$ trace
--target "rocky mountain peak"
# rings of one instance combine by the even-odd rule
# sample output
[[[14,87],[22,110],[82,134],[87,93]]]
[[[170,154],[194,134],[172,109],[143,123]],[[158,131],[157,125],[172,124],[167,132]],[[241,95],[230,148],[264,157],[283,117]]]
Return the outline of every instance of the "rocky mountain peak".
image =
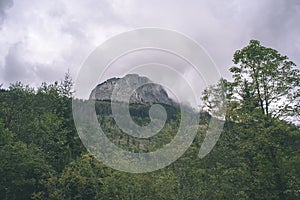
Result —
[[[152,82],[149,78],[135,74],[128,74],[121,78],[113,78],[109,79],[102,83],[96,86],[91,93],[90,99],[103,100],[111,100],[113,91],[115,88],[118,92],[118,95],[120,95],[120,101],[130,94],[131,94],[129,103],[136,103],[147,104],[160,103],[169,105],[174,106],[178,104],[171,99],[170,99],[165,89],[160,85]],[[119,87],[123,87],[120,89]]]

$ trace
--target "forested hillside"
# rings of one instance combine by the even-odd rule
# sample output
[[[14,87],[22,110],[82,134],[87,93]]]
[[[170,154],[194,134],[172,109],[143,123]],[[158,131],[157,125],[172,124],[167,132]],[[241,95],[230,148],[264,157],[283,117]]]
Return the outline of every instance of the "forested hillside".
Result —
[[[70,199],[197,199],[300,199],[300,143],[299,114],[299,72],[288,58],[279,54],[276,50],[262,46],[258,41],[252,40],[248,46],[236,52],[233,61],[235,65],[232,69],[233,81],[221,80],[219,84],[207,88],[203,93],[204,108],[200,115],[198,133],[188,151],[178,160],[166,168],[149,173],[139,174],[126,173],[106,167],[87,152],[78,135],[72,117],[72,81],[68,73],[63,81],[50,84],[43,83],[37,90],[18,82],[0,91],[0,198],[5,200],[24,199],[47,199],[51,200]],[[136,139],[125,134],[117,127],[111,116],[110,101],[97,101],[95,106],[99,122],[112,142],[125,149],[134,152],[148,152],[160,148],[171,141],[179,125],[180,108],[165,105],[169,117],[162,131],[151,139]],[[224,130],[214,148],[203,160],[197,156],[212,114],[218,103],[218,98],[222,91],[228,100]],[[135,122],[142,125],[149,123],[148,111],[151,106],[142,104],[131,104],[130,112]]]

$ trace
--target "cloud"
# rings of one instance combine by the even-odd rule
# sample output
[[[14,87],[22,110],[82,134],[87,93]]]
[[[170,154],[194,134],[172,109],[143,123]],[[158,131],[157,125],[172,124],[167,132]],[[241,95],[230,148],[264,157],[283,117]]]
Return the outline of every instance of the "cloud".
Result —
[[[218,0],[211,1],[201,0],[180,1],[168,0],[163,1],[157,0],[101,0],[74,1],[70,0],[61,1],[57,0],[49,1],[42,1],[36,0],[24,1],[0,0],[0,21],[6,18],[0,29],[0,83],[7,83],[17,80],[25,80],[34,85],[38,85],[43,81],[54,81],[60,79],[69,68],[74,79],[82,64],[91,52],[104,41],[116,34],[136,28],[145,27],[159,27],[178,31],[194,39],[206,49],[218,67],[222,75],[226,78],[232,77],[227,68],[232,67],[232,56],[235,51],[247,45],[250,39],[259,39],[263,45],[277,49],[281,53],[290,57],[296,64],[300,65],[300,0],[294,0],[254,0],[250,1],[230,0],[226,1]],[[188,66],[183,66],[182,73],[190,79],[197,82]],[[127,58],[128,65],[147,61],[147,55],[141,55],[139,61],[134,61],[138,56],[131,60]],[[120,76],[123,72],[118,68],[109,71],[106,77]],[[168,62],[172,65],[177,59]],[[148,57],[154,56],[150,53]]]
[[[296,0],[287,1],[281,0],[274,1],[272,0],[266,0],[262,1],[258,0],[248,1],[233,0],[223,1],[219,0],[211,1],[200,0],[180,1],[167,0],[163,1],[154,0],[149,3],[143,0],[135,1],[124,1],[116,0],[114,7],[126,22],[133,27],[158,27],[172,29],[183,33],[193,38],[199,43],[205,47],[215,61],[223,75],[227,78],[231,77],[228,69],[232,64],[232,57],[234,52],[248,44],[250,39],[256,39],[261,40],[262,44],[277,49],[283,54],[289,55],[291,59],[300,64],[300,59],[298,55],[300,54],[299,42],[300,38],[296,35],[300,35],[300,6],[299,8],[300,1]]]
[[[13,5],[13,0],[1,0],[0,3],[0,29],[1,27],[2,22],[3,24],[4,19],[6,16],[6,10],[12,7]]]
[[[123,25],[119,25],[109,3],[102,1],[101,5],[94,1],[82,1],[76,4],[71,1],[53,1],[49,2],[33,0],[29,3],[20,1],[16,2],[10,13],[8,13],[6,22],[3,29],[0,33],[0,73],[2,76],[0,82],[4,82],[7,86],[10,81],[14,81],[18,78],[21,80],[27,80],[29,72],[31,75],[31,84],[38,85],[44,81],[54,81],[63,77],[69,67],[74,78],[77,71],[84,60],[95,47],[102,42],[113,33],[124,31]]]
[[[17,81],[20,81],[26,84],[30,84],[32,86],[39,86],[41,80],[46,81],[53,81],[48,78],[52,76],[56,77],[62,73],[58,71],[60,70],[55,69],[55,64],[46,65],[42,63],[35,62],[31,62],[31,60],[23,53],[26,52],[26,45],[20,42],[13,45],[9,48],[8,53],[5,58],[5,64],[2,71],[3,79],[7,83],[13,83]]]
[[[7,55],[5,58],[5,63],[3,75],[4,75],[4,80],[10,82],[21,81],[27,79],[30,75],[30,70],[27,70],[29,69],[25,67],[27,63],[24,60],[24,58],[22,58],[21,49],[21,45],[19,42],[18,44],[14,44],[14,45],[10,47]]]

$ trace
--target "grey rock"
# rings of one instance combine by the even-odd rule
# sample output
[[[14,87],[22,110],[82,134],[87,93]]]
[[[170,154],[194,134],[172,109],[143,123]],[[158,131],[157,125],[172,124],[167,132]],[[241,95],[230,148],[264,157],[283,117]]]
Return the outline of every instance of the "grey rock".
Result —
[[[175,106],[178,104],[170,98],[169,98],[167,93],[165,89],[161,85],[154,83],[146,77],[140,76],[136,74],[129,74],[124,77],[120,78],[112,78],[96,86],[91,92],[90,99],[99,100],[111,100],[112,96],[113,90],[116,89],[118,96],[118,101],[125,101],[126,97],[131,94],[129,103],[152,104],[156,103],[165,104]],[[141,86],[136,89],[140,84]]]

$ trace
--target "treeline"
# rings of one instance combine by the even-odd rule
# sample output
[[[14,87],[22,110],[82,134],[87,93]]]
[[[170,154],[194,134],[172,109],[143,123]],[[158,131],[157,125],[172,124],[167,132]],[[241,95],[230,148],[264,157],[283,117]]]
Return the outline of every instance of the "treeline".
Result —
[[[230,68],[235,79],[231,82],[222,79],[219,84],[209,87],[203,92],[204,110],[200,119],[201,126],[193,143],[181,158],[166,168],[154,172],[142,174],[134,174],[122,172],[106,167],[87,152],[80,139],[75,128],[72,115],[72,81],[67,73],[64,81],[49,85],[45,83],[35,90],[18,82],[7,89],[0,89],[0,199],[8,200],[19,199],[121,199],[267,199],[300,199],[300,133],[299,126],[295,125],[299,116],[299,71],[293,68],[294,64],[275,50],[261,46],[258,41],[251,41],[248,46],[236,52],[234,56],[235,67]],[[97,102],[98,120],[112,142],[127,150],[135,152],[147,152],[154,151],[171,141],[178,128],[180,111],[169,107],[170,118],[160,134],[149,140],[140,140],[129,136],[118,128],[111,117],[107,102]],[[220,106],[224,98],[226,99],[226,113],[224,130],[213,150],[203,159],[198,158],[198,153],[204,137],[211,115],[222,113],[223,106]],[[137,122],[143,124],[149,123],[148,111],[149,106],[131,105],[131,113]],[[292,122],[285,121],[289,116]]]
[[[130,115],[134,118],[142,118],[144,119],[149,118],[149,110],[152,104],[129,103],[129,111]],[[111,104],[112,103],[108,100],[103,100],[101,101],[95,101],[95,111],[98,116],[107,116],[112,115]],[[172,120],[176,120],[178,112],[180,112],[180,108],[178,107],[171,106],[166,104],[159,104],[163,106],[166,111],[167,115],[167,121],[169,122]]]

